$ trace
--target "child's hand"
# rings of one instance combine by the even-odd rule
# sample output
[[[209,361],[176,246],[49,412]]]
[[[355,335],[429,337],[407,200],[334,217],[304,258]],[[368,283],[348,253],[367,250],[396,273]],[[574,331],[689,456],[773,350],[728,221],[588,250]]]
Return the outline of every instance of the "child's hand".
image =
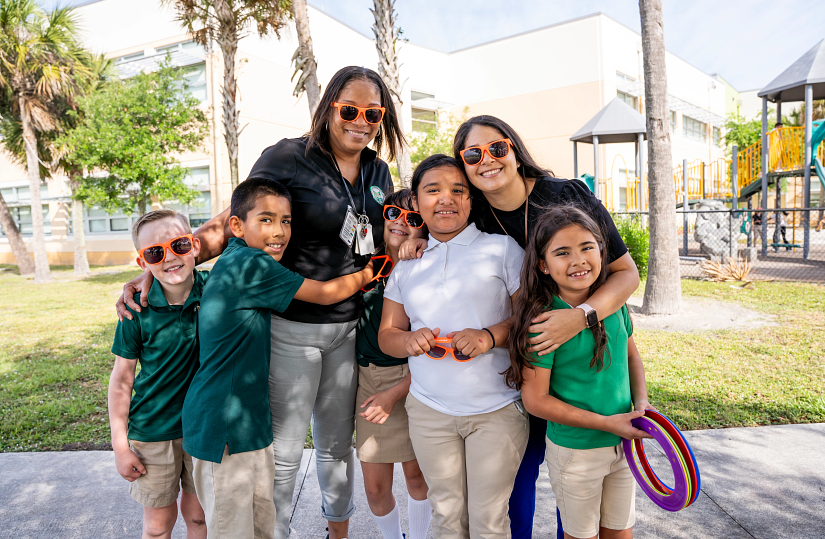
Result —
[[[651,405],[648,400],[644,399],[634,403],[634,410],[643,412],[646,410],[651,410],[656,411],[656,408]]]
[[[425,327],[411,333],[407,339],[405,346],[407,353],[411,356],[416,356],[421,355],[430,350],[435,346],[435,339],[440,333],[440,329],[438,328],[431,330]]]
[[[389,416],[398,400],[394,392],[390,390],[383,390],[367,398],[361,406],[361,408],[367,408],[358,415],[370,422],[377,424],[383,424]]]
[[[607,423],[605,430],[626,439],[652,438],[652,436],[645,431],[634,427],[631,423],[632,420],[643,416],[644,412],[636,410],[635,411],[623,414],[610,415],[606,417]]]
[[[446,337],[453,339],[452,344],[453,349],[469,357],[475,357],[485,353],[492,349],[493,344],[491,336],[485,330],[470,329],[469,328],[461,331],[448,333]]]
[[[123,478],[130,482],[134,481],[142,475],[146,474],[146,470],[142,463],[135,453],[130,449],[115,452],[115,458],[117,471]]]
[[[407,260],[421,257],[428,244],[428,240],[421,238],[413,238],[404,242],[399,248],[398,256],[400,260]]]

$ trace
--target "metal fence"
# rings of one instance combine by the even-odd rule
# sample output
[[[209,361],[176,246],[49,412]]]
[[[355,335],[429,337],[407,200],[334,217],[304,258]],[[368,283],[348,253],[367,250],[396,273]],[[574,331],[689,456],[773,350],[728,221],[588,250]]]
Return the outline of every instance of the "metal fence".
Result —
[[[730,260],[748,260],[751,264],[750,279],[759,280],[794,281],[825,283],[825,209],[773,208],[766,211],[750,209],[711,209],[677,210],[677,230],[679,237],[679,252],[682,277],[701,278],[705,276],[700,266],[703,261],[716,260],[724,263]],[[616,213],[615,216],[641,216],[642,222],[647,223],[647,212]]]

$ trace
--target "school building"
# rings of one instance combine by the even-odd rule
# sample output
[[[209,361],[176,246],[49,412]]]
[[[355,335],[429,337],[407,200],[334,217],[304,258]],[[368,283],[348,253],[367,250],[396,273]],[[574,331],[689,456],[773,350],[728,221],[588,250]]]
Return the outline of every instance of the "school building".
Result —
[[[521,134],[539,161],[561,178],[573,176],[573,144],[569,138],[603,107],[617,96],[639,112],[645,107],[641,36],[601,12],[459,50],[437,51],[408,42],[400,45],[404,125],[411,137],[437,126],[442,114],[491,114],[506,120]],[[153,68],[167,53],[186,73],[192,92],[209,112],[213,135],[200,152],[181,156],[182,164],[190,169],[189,183],[202,193],[198,203],[183,207],[167,201],[163,203],[187,214],[194,228],[227,207],[231,196],[228,155],[222,138],[220,89],[223,70],[219,51],[208,53],[185,34],[168,8],[162,8],[157,0],[95,0],[78,7],[88,47],[115,59],[122,76]],[[243,180],[262,150],[285,137],[297,137],[307,131],[310,119],[306,99],[293,97],[291,56],[298,46],[294,26],[284,30],[280,39],[251,36],[241,40],[238,55],[239,106],[243,130],[240,140],[240,176]],[[684,159],[711,162],[725,156],[720,140],[726,112],[730,110],[728,85],[668,52],[667,71],[674,166]],[[340,68],[349,65],[377,66],[377,55],[371,35],[365,35],[310,5],[309,19],[321,86]],[[133,262],[136,255],[128,232],[136,216],[113,214],[91,207],[86,209],[84,228],[90,264],[120,264]],[[64,178],[56,177],[43,184],[42,193],[50,264],[72,264],[74,250],[69,189]],[[627,199],[626,181],[635,177],[633,144],[604,144],[599,146],[599,178],[611,178],[613,210],[623,210]],[[31,209],[26,171],[3,154],[0,158],[0,188],[24,236],[31,237]],[[578,144],[578,173],[593,174],[594,155]],[[0,263],[14,263],[7,239],[0,235]]]

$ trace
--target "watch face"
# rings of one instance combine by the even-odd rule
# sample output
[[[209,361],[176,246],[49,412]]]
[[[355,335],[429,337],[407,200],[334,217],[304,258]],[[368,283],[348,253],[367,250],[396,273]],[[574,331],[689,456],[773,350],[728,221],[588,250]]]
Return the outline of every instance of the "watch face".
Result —
[[[598,317],[596,312],[594,309],[587,312],[586,316],[587,322],[589,327],[593,327],[597,325],[598,323]]]

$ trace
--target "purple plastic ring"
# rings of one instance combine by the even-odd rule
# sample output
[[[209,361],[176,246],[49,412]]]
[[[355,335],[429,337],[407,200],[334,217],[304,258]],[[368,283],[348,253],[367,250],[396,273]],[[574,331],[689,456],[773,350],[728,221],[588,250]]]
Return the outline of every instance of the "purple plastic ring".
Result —
[[[675,483],[671,494],[663,494],[653,489],[647,482],[634,457],[635,448],[631,440],[624,439],[622,443],[630,470],[643,492],[660,507],[668,511],[675,512],[684,508],[688,501],[688,480],[679,455],[666,434],[657,423],[644,416],[631,421],[633,426],[650,434],[661,446],[672,468]]]

